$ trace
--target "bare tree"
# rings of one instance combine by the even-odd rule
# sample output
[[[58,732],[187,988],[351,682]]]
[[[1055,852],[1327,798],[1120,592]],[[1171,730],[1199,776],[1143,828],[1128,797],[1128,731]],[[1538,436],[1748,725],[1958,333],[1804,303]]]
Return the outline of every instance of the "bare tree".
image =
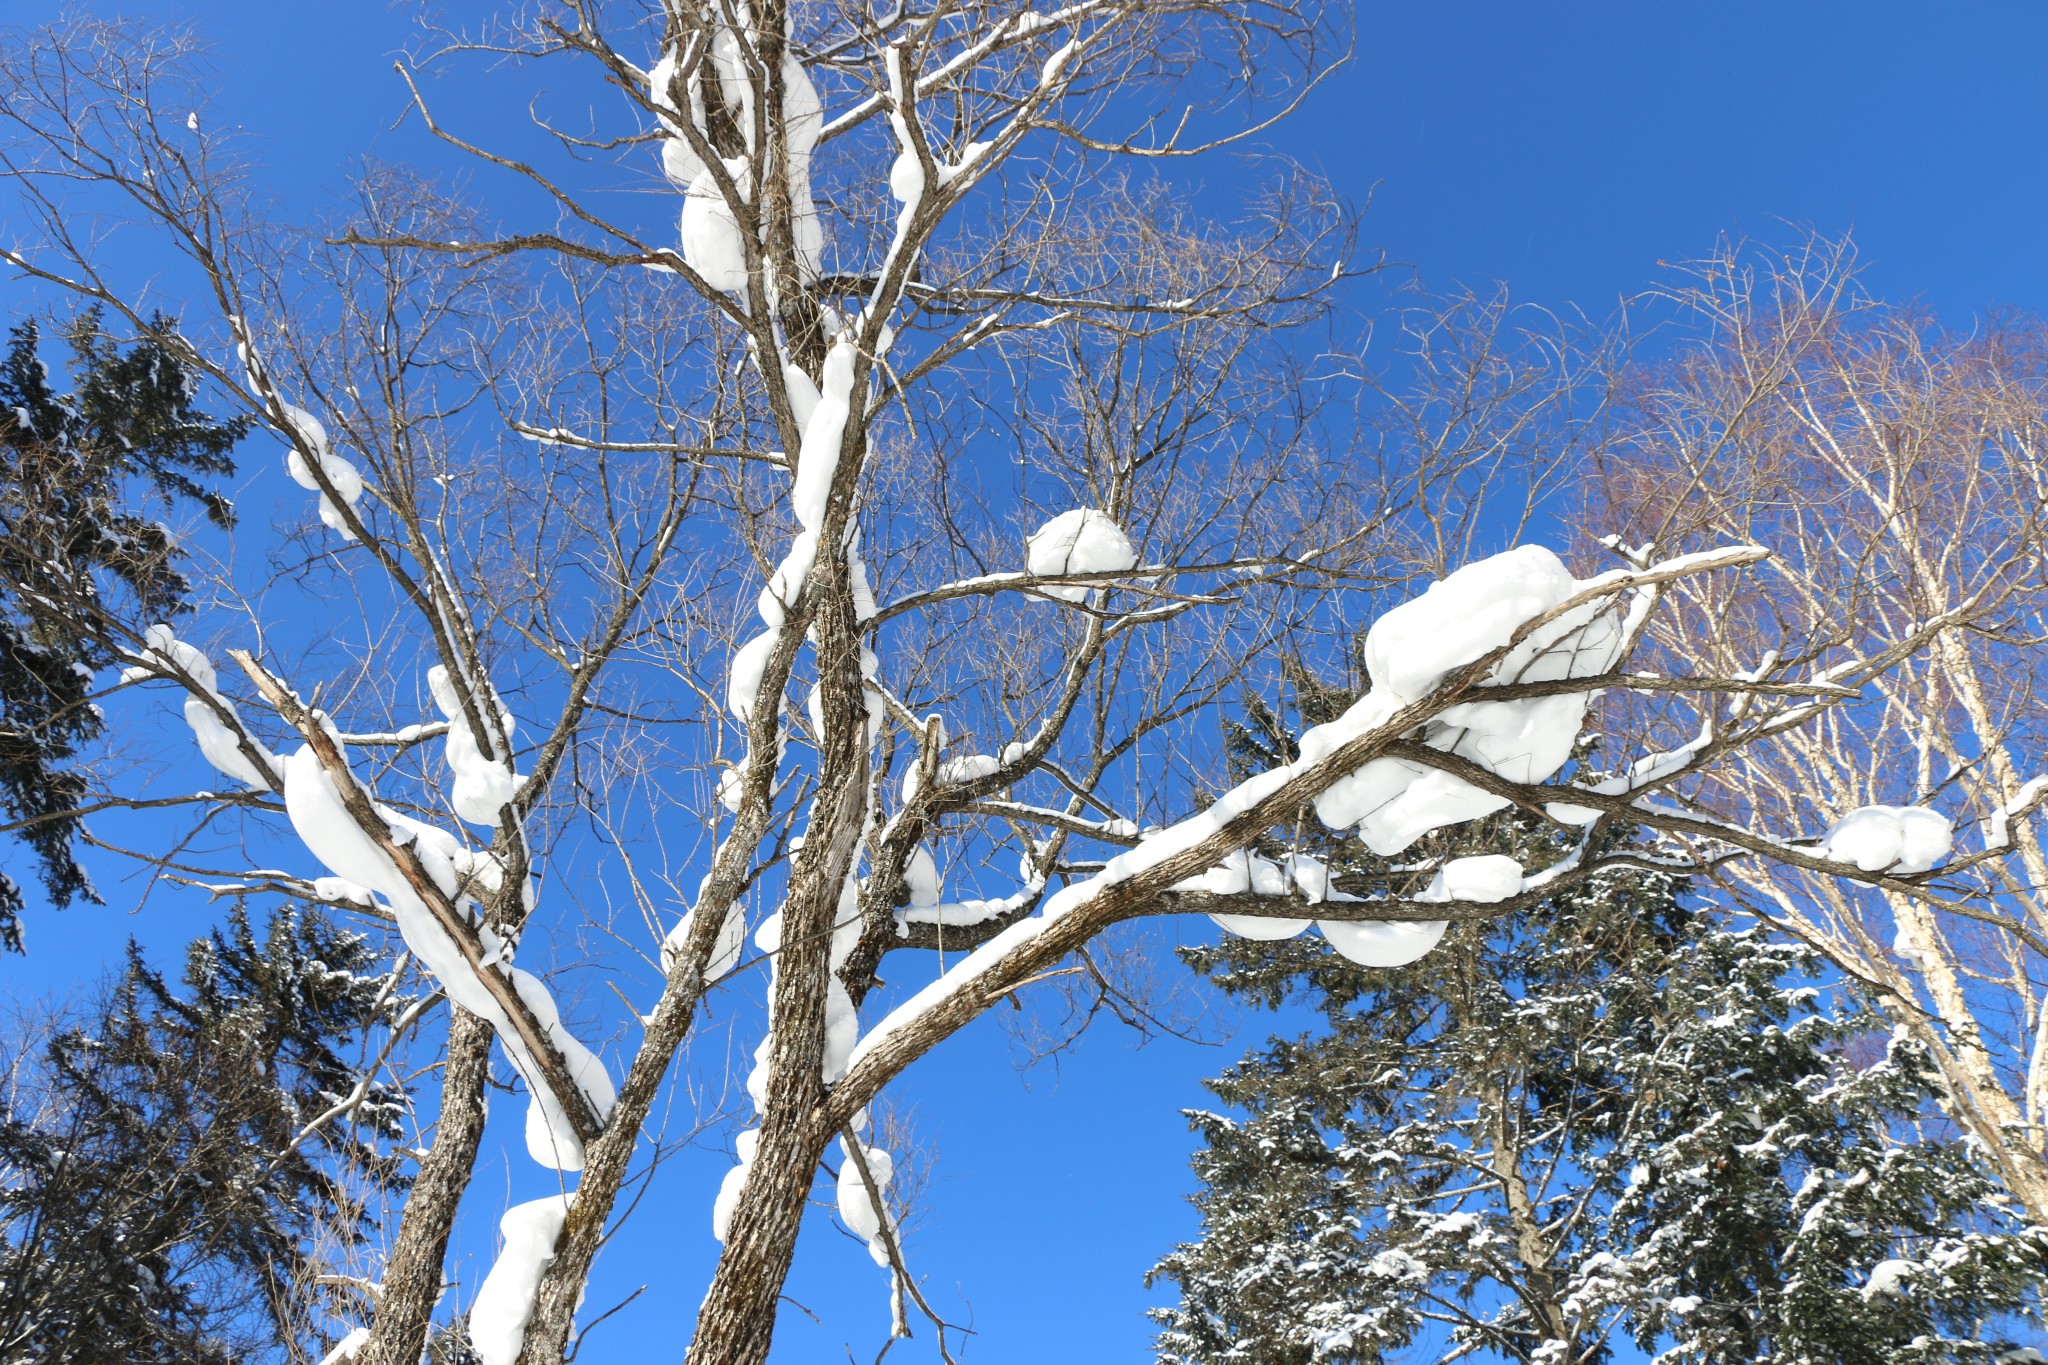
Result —
[[[663,1151],[651,1119],[710,990],[768,983],[747,1128],[712,1217],[724,1249],[698,1314],[689,1360],[762,1361],[813,1186],[836,1161],[839,1208],[909,1300],[919,1289],[883,1194],[891,1160],[865,1116],[888,1082],[983,1011],[1067,970],[1103,932],[1139,916],[1211,912],[1244,933],[1322,929],[1363,962],[1396,963],[1431,948],[1449,919],[1497,914],[1619,865],[1702,871],[1739,855],[1891,889],[1946,885],[1940,872],[1867,869],[1667,801],[1751,747],[1830,716],[1958,625],[1938,614],[1821,674],[1783,662],[1645,679],[1621,670],[1672,584],[1738,573],[1767,552],[1745,544],[1664,562],[1640,552],[1585,580],[1536,546],[1476,562],[1376,622],[1364,645],[1374,690],[1282,767],[1217,792],[1210,718],[1271,654],[1345,639],[1376,591],[1470,550],[1488,483],[1543,437],[1498,349],[1503,315],[1475,302],[1470,326],[1417,332],[1433,398],[1351,420],[1322,329],[1355,253],[1350,215],[1310,178],[1286,170],[1228,226],[1197,216],[1173,166],[1272,126],[1342,57],[1342,16],[1277,4],[896,5],[889,10],[666,4],[653,14],[580,2],[542,4],[401,65],[418,119],[553,215],[508,227],[392,167],[368,170],[343,225],[315,239],[261,221],[190,80],[186,38],[122,25],[73,24],[8,49],[3,104],[14,268],[140,324],[140,298],[91,225],[146,224],[195,267],[183,328],[195,367],[285,441],[304,499],[269,577],[222,565],[223,594],[243,609],[232,698],[203,651],[163,630],[126,642],[134,679],[175,682],[205,757],[249,790],[189,798],[194,827],[157,870],[220,891],[280,890],[388,922],[454,1005],[427,1148],[352,1360],[412,1365],[428,1336],[450,1230],[477,1157],[493,1037],[530,1091],[528,1150],[577,1186],[505,1214],[506,1247],[469,1311],[469,1335],[491,1365],[562,1361],[591,1266],[634,1175]],[[1430,831],[1517,804],[1580,837],[1553,867],[1412,866],[1376,884],[1336,884],[1312,858],[1253,859],[1253,840],[1311,806],[1391,854]],[[535,106],[554,164],[516,159],[426,97],[420,69],[468,58],[549,70],[550,89],[607,90],[612,114],[586,124]],[[611,1064],[586,1044],[595,991],[567,1027],[548,983],[513,963],[523,937],[585,924],[640,954]],[[1560,779],[1593,692],[1663,688],[1704,735],[1610,778]],[[622,173],[668,176],[662,196],[619,192]],[[293,621],[291,603],[320,603],[323,631]],[[1616,819],[1653,841],[1603,840]]]
[[[1727,864],[1719,883],[1745,907],[1816,948],[1867,987],[1940,1064],[1952,1118],[1995,1156],[2007,1185],[2037,1221],[2048,1217],[2048,1010],[2044,1005],[2048,863],[2033,825],[2017,818],[2040,804],[2043,739],[2040,648],[2048,617],[2044,579],[2048,357],[2037,321],[1994,317],[1967,334],[1946,331],[1920,310],[1880,303],[1860,288],[1849,243],[1817,241],[1786,257],[1727,246],[1660,296],[1692,331],[1670,362],[1642,369],[1600,464],[1599,496],[1626,535],[1672,549],[1752,538],[1778,550],[1756,576],[1682,587],[1653,638],[1677,669],[1831,670],[1839,661],[1892,651],[1901,662],[1824,721],[1750,748],[1701,789],[1702,808],[1730,820],[1764,821],[1802,846],[1881,870],[1899,860],[1883,827],[1836,820],[1858,807],[1934,805],[1975,836],[1979,851],[1940,884],[1859,886],[1765,859]],[[1903,650],[1936,622],[1948,623],[1927,649]]]

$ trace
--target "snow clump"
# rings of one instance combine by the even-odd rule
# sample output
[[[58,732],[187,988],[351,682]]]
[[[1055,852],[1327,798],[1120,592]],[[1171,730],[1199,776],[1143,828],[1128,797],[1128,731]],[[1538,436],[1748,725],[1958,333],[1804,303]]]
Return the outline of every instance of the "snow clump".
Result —
[[[1879,1295],[1897,1295],[1908,1291],[1900,1284],[1906,1277],[1921,1268],[1916,1262],[1898,1259],[1887,1259],[1877,1263],[1872,1269],[1861,1292],[1863,1298],[1866,1302]]]
[[[712,1216],[713,1237],[722,1244],[726,1241],[731,1219],[735,1210],[746,1179],[750,1173],[757,1150],[760,1135],[758,1130],[747,1130],[738,1134],[736,1139],[737,1163],[726,1172],[713,1205]]]
[[[344,503],[353,508],[361,498],[365,485],[358,470],[350,461],[332,451],[325,426],[303,408],[281,403],[293,442],[286,455],[287,470],[293,480],[305,489],[319,494],[319,515],[322,522],[350,542],[357,538],[307,462],[305,452],[312,451],[319,467]]]
[[[1950,853],[1954,832],[1948,820],[1937,812],[1923,807],[1868,806],[1849,812],[1828,829],[1821,842],[1820,855],[1835,861],[1849,863],[1868,873],[1885,871],[1905,875],[1928,872]]]
[[[1376,968],[1391,968],[1409,965],[1426,955],[1439,944],[1448,926],[1448,921],[1395,922],[1381,921],[1344,921],[1324,920],[1317,924],[1323,936],[1339,954],[1358,965]]]
[[[1517,632],[1590,586],[1573,578],[1551,551],[1530,544],[1468,565],[1381,616],[1369,630],[1364,655],[1372,688],[1331,731],[1341,735],[1390,717],[1401,708],[1425,698],[1453,672],[1509,644]],[[1334,784],[1315,800],[1319,816],[1334,828],[1356,824],[1366,845],[1382,857],[1399,854],[1428,832],[1477,819],[1506,807],[1509,801],[1441,770],[1398,758],[1375,759]],[[1545,782],[1564,767],[1578,738],[1589,693],[1571,693],[1504,701],[1472,701],[1449,708],[1424,724],[1420,737],[1431,747],[1462,757],[1514,783]],[[1628,634],[1615,605],[1596,600],[1564,613],[1526,634],[1492,671],[1484,686],[1541,682],[1604,674],[1618,661]],[[1310,753],[1316,730],[1304,735],[1303,754]]]
[[[993,775],[1000,770],[1001,765],[995,757],[987,754],[970,754],[943,761],[938,767],[937,780],[942,784],[960,784],[974,781]]]
[[[717,185],[710,170],[699,173],[688,183],[678,231],[685,261],[713,288],[725,292],[742,292],[747,286],[747,266],[744,240],[732,210]],[[743,186],[747,172],[747,160],[743,157],[723,161],[730,177]]]
[[[467,822],[495,827],[504,808],[514,800],[520,784],[508,759],[486,754],[473,731],[445,667],[436,665],[428,671],[427,680],[436,705],[449,724],[445,740],[445,757],[455,777],[450,797],[453,810]],[[510,711],[498,705],[500,728],[508,741],[514,729]],[[495,749],[496,740],[486,737]]]
[[[475,1296],[468,1319],[469,1340],[484,1365],[515,1365],[521,1350],[541,1278],[552,1261],[573,1192],[513,1205],[499,1222],[504,1245]]]
[[[1054,577],[1070,574],[1119,572],[1133,568],[1138,560],[1126,533],[1107,514],[1095,508],[1077,508],[1059,514],[1027,538],[1027,569],[1033,576]],[[1090,586],[1040,587],[1046,595],[1070,602],[1083,602],[1094,589]]]
[[[1509,899],[1522,891],[1524,870],[1519,862],[1505,855],[1482,855],[1451,859],[1438,870],[1429,886],[1417,899],[1427,901],[1455,901],[1492,904]]]
[[[320,1365],[346,1365],[370,1339],[370,1328],[359,1326],[352,1329],[337,1342],[334,1348],[321,1358]]]
[[[740,155],[722,159],[724,170],[742,195],[750,194],[754,159],[766,151],[755,145],[754,88],[737,35],[720,24],[707,55],[686,85],[687,112],[676,103],[675,86],[680,67],[677,50],[669,48],[648,72],[649,95],[667,135],[660,146],[663,170],[672,183],[685,188],[685,202],[679,229],[684,260],[714,288],[730,293],[746,289],[745,245],[733,211],[688,135],[691,126],[708,146],[707,97],[719,101],[748,144]],[[803,63],[792,53],[784,54],[781,75],[786,164],[783,168],[793,209],[794,247],[805,276],[817,276],[824,248],[823,221],[816,208],[811,186],[811,163],[824,123],[822,103]]]
[[[729,973],[737,964],[745,942],[745,916],[742,906],[736,902],[729,906],[705,969],[705,981],[714,981]],[[660,951],[660,960],[664,973],[670,970],[676,957],[684,950],[695,920],[696,911],[695,907],[685,913],[664,938]],[[710,880],[707,875],[705,881],[707,888]],[[699,898],[704,893],[700,887]]]
[[[1230,854],[1223,863],[1196,877],[1177,884],[1174,889],[1222,895],[1254,894],[1264,896],[1285,896],[1291,889],[1287,869],[1270,860],[1242,850]],[[1311,922],[1308,918],[1277,918],[1260,916],[1210,915],[1218,925],[1236,936],[1259,940],[1272,941],[1292,937],[1308,928]],[[1327,887],[1327,870],[1316,864],[1322,872],[1321,883]]]
[[[1388,968],[1408,965],[1435,949],[1449,926],[1446,920],[1408,922],[1322,921],[1318,926],[1336,952],[1365,967]],[[1517,861],[1503,855],[1484,855],[1452,859],[1444,864],[1417,899],[1426,902],[1498,903],[1520,893],[1524,886],[1523,869]]]
[[[837,1177],[836,1200],[840,1216],[847,1228],[866,1241],[871,1256],[878,1266],[889,1266],[888,1246],[883,1236],[882,1197],[893,1177],[893,1158],[882,1148],[864,1145],[861,1149],[877,1187],[872,1192],[861,1174],[860,1165],[843,1137],[840,1142],[843,1160]]]

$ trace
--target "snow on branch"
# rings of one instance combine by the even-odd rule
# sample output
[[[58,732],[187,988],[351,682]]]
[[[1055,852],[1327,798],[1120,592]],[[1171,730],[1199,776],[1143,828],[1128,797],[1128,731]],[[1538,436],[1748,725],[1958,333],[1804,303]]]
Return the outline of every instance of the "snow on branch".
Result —
[[[604,1131],[615,1092],[601,1062],[563,1027],[551,995],[538,977],[508,964],[509,946],[468,908],[475,889],[504,875],[489,854],[471,855],[450,834],[377,804],[350,769],[344,750],[319,713],[311,711],[246,651],[230,651],[260,693],[303,737],[304,745],[284,760],[284,796],[291,823],[310,851],[337,877],[375,893],[390,904],[408,948],[435,977],[451,1001],[489,1021],[531,1093],[526,1142],[533,1159],[558,1170],[581,1169],[584,1143]]]
[[[1171,897],[1183,908],[1239,908],[1242,895],[1267,894],[1266,916],[1312,904],[1334,927],[1384,918],[1386,929],[1337,932],[1363,957],[1379,960],[1412,952],[1470,906],[1493,913],[1553,892],[1567,876],[1590,875],[1577,857],[1534,878],[1488,859],[1453,861],[1418,899],[1400,907],[1338,903],[1326,885],[1288,896],[1289,871],[1272,865],[1269,886],[1246,852],[1256,838],[1303,806],[1313,805],[1332,826],[1356,825],[1386,851],[1398,851],[1429,830],[1477,818],[1511,803],[1511,789],[1532,807],[1567,789],[1547,785],[1576,740],[1587,697],[1580,688],[1490,700],[1488,687],[1605,678],[1639,633],[1659,585],[1691,575],[1756,563],[1767,555],[1759,546],[1739,546],[1575,581],[1547,552],[1527,547],[1461,569],[1412,602],[1382,615],[1368,638],[1367,661],[1376,686],[1337,720],[1303,735],[1297,760],[1247,779],[1199,814],[1152,833],[1093,873],[1046,898],[1038,915],[1014,921],[877,1023],[859,1043],[835,1106],[857,1106],[909,1061],[1022,980],[1082,944],[1108,922],[1153,911]],[[1593,799],[1606,812],[1626,817],[1641,813],[1627,797]],[[1860,870],[1807,856],[1832,872]],[[1615,861],[1644,865],[1643,854],[1630,853]],[[1403,756],[1430,749],[1433,764]]]
[[[188,691],[183,710],[200,752],[215,769],[255,789],[282,792],[279,762],[247,729],[233,703],[219,692],[215,669],[203,652],[179,639],[169,625],[158,624],[146,631],[146,647],[131,657],[136,661],[122,672],[120,681],[125,684],[159,676],[179,681]]]

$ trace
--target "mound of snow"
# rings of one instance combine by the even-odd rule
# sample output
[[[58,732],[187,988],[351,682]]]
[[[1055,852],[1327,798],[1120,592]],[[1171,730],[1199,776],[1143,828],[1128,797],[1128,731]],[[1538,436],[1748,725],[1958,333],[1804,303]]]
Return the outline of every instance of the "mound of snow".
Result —
[[[1444,864],[1418,899],[1428,901],[1454,901],[1491,904],[1509,899],[1522,891],[1524,870],[1515,859],[1502,855],[1482,855],[1453,859]]]
[[[287,470],[291,478],[303,488],[320,494],[319,513],[322,522],[348,540],[355,540],[355,535],[320,483],[303,452],[307,448],[313,452],[319,468],[345,504],[352,507],[359,501],[365,486],[359,472],[351,462],[331,451],[327,430],[312,414],[291,404],[282,404],[286,418],[296,442],[287,452]]]
[[[1867,806],[1850,812],[1831,826],[1822,839],[1820,853],[1831,860],[1850,863],[1866,872],[1892,871],[1903,875],[1931,871],[1951,850],[1954,832],[1948,820],[1937,812],[1923,807]]]
[[[557,1241],[573,1194],[560,1194],[512,1206],[502,1217],[500,1227],[504,1245],[476,1295],[469,1314],[468,1327],[470,1342],[485,1365],[516,1365],[543,1273],[555,1258]]]
[[[1879,1295],[1893,1295],[1908,1292],[1902,1285],[1906,1277],[1922,1268],[1916,1262],[1898,1259],[1888,1259],[1879,1262],[1873,1267],[1860,1293],[1866,1302]]]
[[[1526,545],[1463,567],[1426,589],[1423,594],[1386,612],[1369,628],[1364,659],[1374,688],[1407,703],[1427,695],[1448,673],[1504,645],[1521,625],[1564,602],[1576,589],[1576,582],[1553,553],[1541,546]]]
[[[1070,574],[1119,572],[1136,566],[1137,556],[1124,531],[1105,513],[1095,508],[1077,508],[1059,514],[1027,538],[1027,569],[1033,576],[1052,577]],[[1092,590],[1088,585],[1041,588],[1045,594],[1071,602],[1083,602]]]
[[[936,774],[939,784],[959,784],[978,780],[998,772],[1001,765],[995,757],[987,754],[970,754],[943,761],[939,766]]]
[[[737,220],[708,169],[689,181],[679,225],[680,246],[686,263],[714,289],[727,292],[744,292],[748,278],[744,241]],[[725,166],[736,182],[743,184],[748,171],[745,157],[729,159]]]
[[[1288,871],[1276,862],[1240,850],[1229,855],[1222,864],[1196,877],[1177,884],[1176,890],[1200,891],[1221,895],[1253,894],[1263,896],[1284,896],[1291,890]],[[1310,926],[1310,919],[1238,915],[1210,915],[1211,919],[1228,932],[1238,936],[1258,940],[1279,940],[1295,936]]]
[[[240,717],[233,703],[218,692],[216,670],[203,652],[179,639],[169,625],[157,624],[145,632],[146,647],[140,655],[144,665],[124,670],[122,681],[136,681],[158,672],[181,672],[206,695],[187,694],[182,710],[202,754],[216,770],[252,788],[267,790],[271,785],[271,774],[256,767],[240,747],[241,735],[220,716],[223,711],[240,727]],[[277,770],[277,759],[251,736],[248,742],[271,771]]]
[[[496,826],[504,808],[515,799],[520,783],[508,761],[485,753],[470,725],[460,699],[444,666],[436,665],[428,670],[427,679],[432,697],[449,725],[445,740],[445,757],[454,777],[450,798],[453,809],[466,822]],[[514,731],[512,716],[501,705],[499,709],[500,728],[509,740]]]
[[[738,1159],[735,1165],[726,1172],[712,1209],[712,1229],[715,1240],[725,1243],[732,1218],[758,1149],[759,1130],[748,1130],[737,1134],[736,1145]],[[764,1039],[764,1051],[768,1041]]]
[[[888,1152],[878,1147],[863,1145],[862,1150],[876,1186],[872,1193],[843,1137],[840,1141],[843,1161],[837,1177],[836,1202],[841,1219],[849,1229],[867,1242],[870,1253],[877,1265],[886,1267],[889,1263],[887,1244],[881,1235],[883,1216],[878,1206],[893,1177],[893,1159]]]
[[[1394,922],[1372,921],[1318,921],[1318,927],[1325,938],[1340,955],[1360,965],[1378,968],[1393,968],[1411,964],[1433,950],[1441,940],[1448,926],[1448,921]]]

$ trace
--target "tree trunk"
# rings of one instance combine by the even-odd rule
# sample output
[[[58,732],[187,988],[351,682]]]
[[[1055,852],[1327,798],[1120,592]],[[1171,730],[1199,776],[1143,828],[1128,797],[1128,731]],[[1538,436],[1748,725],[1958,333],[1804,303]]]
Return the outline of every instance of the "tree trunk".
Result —
[[[447,1057],[435,1138],[408,1198],[377,1297],[371,1337],[354,1358],[353,1365],[418,1365],[425,1349],[430,1321],[442,1294],[445,1253],[458,1206],[472,1174],[486,1116],[485,1092],[493,1033],[488,1022],[452,1005]]]
[[[769,1070],[756,1155],[744,1183],[687,1358],[688,1365],[759,1365],[767,1359],[779,1297],[789,1271],[805,1207],[826,1145],[838,1127],[826,1113],[825,1059],[835,933],[846,888],[867,826],[868,764],[865,686],[858,664],[859,637],[844,596],[828,599],[844,609],[819,614],[816,637],[826,730],[821,761],[823,776],[807,838],[792,870],[772,995]],[[819,565],[828,588],[845,588],[846,564],[841,559]]]

